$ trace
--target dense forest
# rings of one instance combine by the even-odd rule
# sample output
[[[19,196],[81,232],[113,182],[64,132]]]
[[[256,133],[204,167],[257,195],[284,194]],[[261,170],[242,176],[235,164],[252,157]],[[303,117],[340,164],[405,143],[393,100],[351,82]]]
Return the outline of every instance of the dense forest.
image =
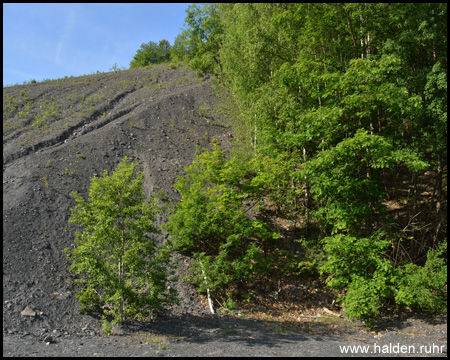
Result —
[[[214,296],[231,296],[233,288],[244,292],[253,281],[298,276],[318,277],[333,289],[342,289],[340,300],[348,316],[370,322],[387,309],[406,309],[447,312],[447,258],[446,254],[447,176],[447,5],[436,3],[241,4],[192,4],[187,10],[184,28],[172,46],[167,42],[143,44],[130,65],[136,67],[166,61],[185,61],[202,76],[211,73],[228,96],[228,112],[232,119],[236,148],[231,154],[223,152],[216,141],[213,148],[198,155],[176,186],[182,196],[165,227],[173,239],[175,249],[190,254],[197,260],[193,275],[201,290],[209,289]]]

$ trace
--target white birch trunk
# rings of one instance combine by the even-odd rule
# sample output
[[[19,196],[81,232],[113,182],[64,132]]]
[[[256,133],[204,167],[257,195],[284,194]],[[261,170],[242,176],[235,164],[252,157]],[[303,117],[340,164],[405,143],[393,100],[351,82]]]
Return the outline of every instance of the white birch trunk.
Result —
[[[200,262],[202,269],[202,273],[204,277],[205,282],[207,287],[207,297],[210,310],[211,314],[213,314],[214,316],[215,313],[212,302],[210,295],[210,291],[208,285],[207,279],[204,271],[203,264]]]

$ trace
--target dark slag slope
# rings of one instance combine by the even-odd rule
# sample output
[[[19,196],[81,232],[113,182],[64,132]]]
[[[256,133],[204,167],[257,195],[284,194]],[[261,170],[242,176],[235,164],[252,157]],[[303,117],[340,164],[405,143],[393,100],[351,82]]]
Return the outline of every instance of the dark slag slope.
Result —
[[[198,79],[191,71],[158,66],[153,68],[87,76],[5,88],[3,96],[4,111],[3,124],[3,333],[31,332],[36,334],[54,330],[79,333],[84,329],[99,329],[100,322],[88,316],[79,315],[78,301],[75,297],[74,275],[68,271],[69,265],[63,250],[73,244],[76,227],[68,222],[71,207],[77,205],[69,193],[75,190],[87,197],[91,177],[106,170],[111,173],[125,155],[138,164],[145,175],[144,181],[146,194],[150,196],[165,190],[168,197],[178,201],[179,197],[173,187],[177,175],[182,175],[184,166],[191,164],[197,149],[208,147],[211,139],[216,138],[225,146],[227,142],[226,129],[216,117],[213,108],[218,99],[213,93],[210,79]],[[191,287],[180,281],[177,286],[183,302],[171,312],[201,314],[207,312]],[[36,316],[24,316],[20,314],[27,306],[34,311]],[[179,259],[182,265],[179,270],[181,277],[187,270],[186,259]],[[166,220],[162,214],[157,223]]]

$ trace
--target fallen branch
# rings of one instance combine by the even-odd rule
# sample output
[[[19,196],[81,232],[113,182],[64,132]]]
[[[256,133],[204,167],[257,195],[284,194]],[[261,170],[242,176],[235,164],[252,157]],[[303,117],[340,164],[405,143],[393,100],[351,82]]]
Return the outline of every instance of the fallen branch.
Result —
[[[324,307],[323,310],[326,313],[332,316],[339,317],[341,317],[341,315],[330,310]]]

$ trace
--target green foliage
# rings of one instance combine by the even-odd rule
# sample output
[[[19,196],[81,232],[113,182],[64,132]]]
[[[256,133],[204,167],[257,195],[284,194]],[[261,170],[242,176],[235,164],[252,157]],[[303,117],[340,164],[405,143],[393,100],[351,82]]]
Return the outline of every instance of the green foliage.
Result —
[[[15,100],[14,97],[8,94],[7,95],[7,103],[11,105],[14,105],[15,104]]]
[[[442,256],[446,256],[447,242],[443,242],[435,251],[430,250],[427,255],[427,260],[423,266],[419,266],[415,264],[409,263],[403,266],[399,272],[398,281],[398,290],[395,299],[398,304],[402,304],[415,309],[421,309],[428,310],[432,312],[447,312],[447,260]]]
[[[40,128],[42,119],[43,119],[41,115],[39,114],[37,114],[34,121],[33,120],[33,125],[34,125],[36,129],[39,129]]]
[[[390,263],[388,259],[383,258],[385,251],[389,246],[389,242],[381,237],[379,233],[371,238],[357,238],[353,236],[339,234],[332,237],[323,238],[324,248],[328,255],[326,262],[321,267],[321,273],[333,274],[327,282],[328,286],[337,289],[341,289],[349,285],[353,277],[362,278],[371,278],[375,272],[381,269],[388,273],[390,267]]]
[[[320,268],[322,275],[328,275],[327,285],[335,289],[342,289],[347,287],[347,292],[339,299],[346,308],[346,314],[350,317],[365,320],[368,326],[373,326],[385,303],[394,300],[397,304],[434,312],[447,312],[447,296],[446,292],[447,280],[447,266],[446,261],[442,256],[446,249],[446,241],[435,251],[429,251],[427,260],[424,266],[408,263],[396,269],[387,255],[391,245],[384,233],[375,233],[369,238],[358,238],[346,235],[337,235],[323,239],[324,248],[327,253],[327,258]]]
[[[122,71],[120,70],[125,70],[125,68],[124,67],[120,68],[117,64],[117,62],[115,62],[111,68],[110,71],[112,71],[117,72],[115,73]]]
[[[240,181],[249,170],[245,165],[236,160],[226,161],[223,152],[219,150],[217,143],[213,143],[213,151],[207,151],[197,156],[192,165],[186,168],[186,178],[179,178],[175,188],[181,193],[182,201],[178,204],[165,227],[174,240],[174,247],[178,250],[191,253],[197,261],[193,269],[194,273],[194,279],[200,286],[200,291],[204,291],[208,286],[213,293],[218,288],[236,280],[252,280],[257,273],[268,272],[274,259],[263,256],[263,244],[272,242],[279,237],[278,233],[271,232],[263,222],[249,220],[245,215],[243,202],[251,198],[250,188]]]
[[[236,304],[234,300],[233,300],[231,295],[228,295],[228,297],[226,301],[225,301],[223,305],[220,309],[221,310],[226,312],[230,312],[230,313],[236,310]]]
[[[143,43],[136,53],[133,59],[130,63],[130,68],[138,68],[170,61],[170,51],[171,47],[169,41],[162,39],[158,44],[152,41],[148,43]]]
[[[295,158],[285,154],[275,157],[265,156],[261,154],[247,160],[242,159],[242,161],[248,161],[253,170],[251,180],[247,186],[256,197],[265,199],[265,201],[276,209],[278,215],[284,217],[293,219],[297,218],[300,212],[304,213],[304,209],[299,208],[300,200],[305,191],[298,184],[299,178],[297,166]]]
[[[347,316],[365,320],[369,326],[374,325],[374,318],[379,312],[383,305],[383,300],[392,297],[394,289],[390,281],[393,276],[393,267],[391,261],[384,256],[389,246],[389,242],[384,239],[384,233],[374,234],[371,238],[358,238],[346,235],[338,235],[324,239],[324,248],[328,255],[326,260],[320,269],[322,274],[330,274],[327,280],[327,285],[336,289],[348,288],[347,293],[339,299],[345,305]]]
[[[170,50],[170,56],[171,60],[176,61],[185,61],[189,55],[190,49],[188,42],[188,34],[186,30],[184,30],[175,38],[174,43]]]
[[[161,62],[168,62],[170,59],[170,52],[171,46],[169,41],[165,39],[161,40],[160,40],[158,45],[161,59]]]
[[[416,169],[424,169],[427,164],[419,160],[412,154],[401,151],[395,152],[391,144],[383,137],[376,135],[371,135],[366,131],[359,129],[352,138],[345,139],[334,147],[318,153],[315,158],[304,164],[304,174],[310,180],[311,192],[318,201],[318,208],[314,213],[318,220],[326,227],[331,227],[331,232],[335,233],[345,229],[349,229],[358,234],[358,229],[363,230],[370,234],[375,221],[383,220],[386,206],[381,203],[385,198],[385,193],[381,183],[379,169],[388,168],[401,161]],[[360,224],[366,224],[366,229],[362,228]]]
[[[129,163],[127,156],[110,177],[105,169],[102,177],[92,177],[88,202],[77,192],[71,192],[77,203],[68,222],[79,224],[85,228],[83,232],[77,231],[74,250],[66,249],[66,253],[73,263],[69,269],[82,276],[79,281],[83,288],[76,294],[80,302],[81,311],[86,312],[106,307],[105,313],[112,316],[115,322],[122,322],[125,316],[139,317],[147,315],[151,310],[160,308],[164,302],[171,303],[176,300],[173,290],[168,293],[166,283],[167,279],[166,264],[168,253],[166,248],[156,249],[156,242],[149,234],[158,232],[153,223],[158,208],[154,200],[148,204],[144,202],[145,196],[142,183],[143,173],[136,174],[137,163]]]
[[[187,56],[190,61],[190,65],[193,69],[197,69],[200,75],[208,73],[218,73],[221,68],[219,56],[219,51],[222,39],[222,25],[220,19],[218,8],[216,4],[206,3],[208,4],[196,4],[190,5],[186,11],[187,15],[185,19],[185,24],[187,28],[181,35],[177,44],[177,57],[179,58]]]
[[[369,326],[389,302],[430,310],[442,310],[443,266],[428,252],[429,266],[436,282],[426,282],[426,272],[420,264],[429,250],[446,239],[447,77],[447,4],[318,3],[246,4],[193,4],[188,8],[183,31],[176,40],[178,59],[187,59],[199,75],[209,72],[217,75],[235,107],[233,132],[244,150],[251,154],[246,157],[236,151],[227,162],[215,150],[195,160],[186,177],[177,184],[185,202],[177,210],[179,245],[185,244],[198,259],[197,280],[202,283],[202,271],[215,276],[207,280],[214,284],[221,272],[223,284],[237,278],[227,266],[240,256],[229,257],[223,246],[232,233],[225,224],[235,221],[237,229],[234,233],[247,236],[239,226],[249,220],[239,216],[247,201],[252,203],[254,211],[269,210],[300,227],[304,235],[299,241],[307,256],[296,261],[298,272],[333,274],[329,281],[330,286],[348,290],[342,300],[349,316],[364,319]],[[402,256],[398,257],[398,246],[392,246],[387,239],[402,237],[406,228],[414,240],[408,246],[405,242]],[[389,211],[394,204],[402,204],[402,216],[391,218]],[[241,257],[251,246],[240,239]],[[220,207],[233,209],[235,218]],[[265,258],[276,259],[275,253],[267,253]],[[265,242],[255,242],[260,252]]]
[[[26,90],[21,90],[20,93],[20,97],[21,95],[23,99],[25,102],[28,98],[27,99],[27,95],[25,91]]]
[[[367,327],[373,327],[376,323],[376,317],[380,312],[383,307],[383,301],[391,295],[392,287],[387,285],[386,278],[378,273],[375,273],[373,277],[369,279],[355,277],[347,290],[346,295],[341,299],[346,309],[346,315],[350,318],[356,318],[364,321]]]
[[[102,316],[103,321],[102,324],[102,328],[105,334],[109,336],[111,335],[112,330],[114,326],[114,322],[109,322],[105,316]]]
[[[223,21],[222,34],[223,43],[220,53],[220,59],[225,77],[229,80],[233,91],[244,97],[269,80],[280,63],[286,45],[291,47],[292,41],[283,42],[283,47],[279,46],[277,30],[271,24],[272,16],[290,5],[286,4],[269,4],[240,3],[236,4],[221,4],[220,8]]]

